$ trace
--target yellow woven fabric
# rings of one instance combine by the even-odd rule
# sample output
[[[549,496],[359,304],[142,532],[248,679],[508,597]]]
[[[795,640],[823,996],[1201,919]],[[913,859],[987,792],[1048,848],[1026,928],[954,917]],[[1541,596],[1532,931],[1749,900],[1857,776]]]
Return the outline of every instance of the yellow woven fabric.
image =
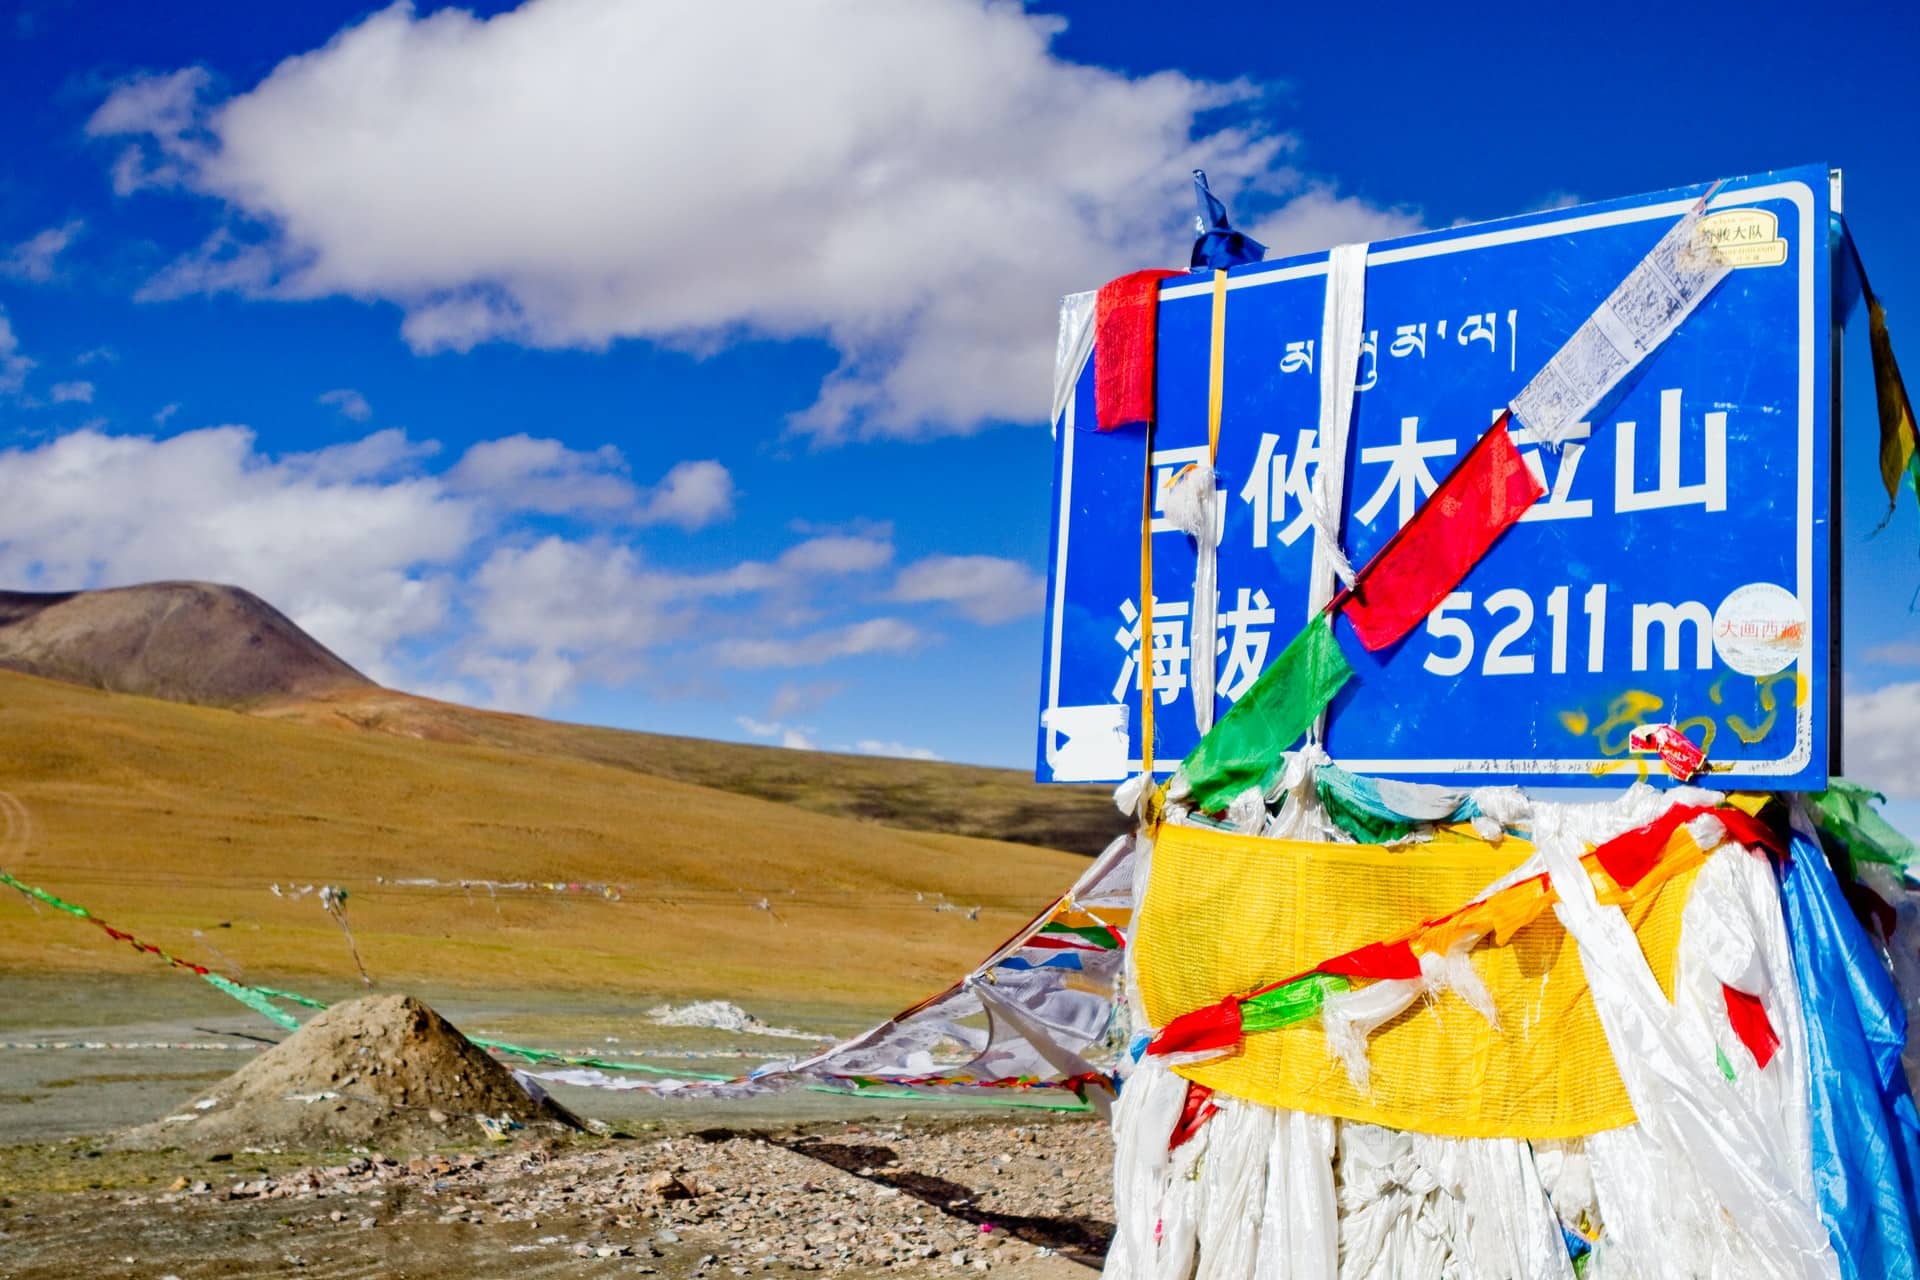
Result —
[[[1550,910],[1519,929],[1505,946],[1485,941],[1470,954],[1500,1014],[1497,1030],[1450,992],[1416,1004],[1371,1036],[1371,1088],[1362,1094],[1328,1048],[1318,1020],[1248,1035],[1240,1053],[1180,1070],[1180,1074],[1235,1098],[1446,1136],[1548,1139],[1580,1136],[1634,1122],[1634,1114],[1611,1058],[1574,944]],[[1135,957],[1141,993],[1152,1025],[1300,972],[1369,942],[1391,939],[1469,902],[1533,853],[1530,845],[1510,838],[1498,846],[1461,842],[1404,849],[1285,841],[1165,825],[1157,830],[1149,887],[1139,915]],[[1663,990],[1670,999],[1680,915],[1702,856],[1683,829],[1675,836],[1673,874],[1649,876],[1646,895],[1624,908]]]

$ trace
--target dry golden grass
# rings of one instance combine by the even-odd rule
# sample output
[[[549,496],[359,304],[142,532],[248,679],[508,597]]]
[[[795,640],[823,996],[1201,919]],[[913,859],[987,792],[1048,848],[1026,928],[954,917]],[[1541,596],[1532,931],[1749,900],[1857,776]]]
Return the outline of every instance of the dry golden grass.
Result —
[[[1094,854],[1126,828],[1106,786],[1041,786],[1029,772],[949,763],[835,754],[643,733],[479,710],[376,687],[339,689],[304,699],[251,706],[255,714],[350,730],[495,747],[548,757],[583,760],[788,804],[818,813],[922,831],[963,834]]]
[[[342,935],[314,898],[279,899],[269,887],[335,883],[349,889],[348,915],[367,967],[387,990],[417,982],[477,989],[594,992],[611,997],[661,994],[867,1007],[915,998],[961,974],[1068,883],[1085,863],[1075,855],[988,840],[891,829],[562,755],[367,733],[119,695],[0,672],[0,789],[19,801],[12,829],[0,841],[0,865],[166,947],[269,984],[318,983],[336,990],[354,974]],[[150,973],[157,965],[86,926],[9,893],[0,898],[0,970]],[[379,877],[604,882],[629,886],[619,902],[577,894],[414,889],[379,884]],[[939,900],[981,908],[978,921],[933,908]]]

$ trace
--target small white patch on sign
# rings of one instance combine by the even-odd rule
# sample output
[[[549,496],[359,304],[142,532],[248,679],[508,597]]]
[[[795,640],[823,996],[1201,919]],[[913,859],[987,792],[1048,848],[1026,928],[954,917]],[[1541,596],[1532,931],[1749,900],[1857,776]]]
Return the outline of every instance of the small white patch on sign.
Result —
[[[1771,583],[1750,583],[1734,589],[1721,603],[1713,616],[1713,646],[1720,659],[1735,671],[1755,677],[1770,675],[1789,668],[1799,657],[1806,643],[1808,619],[1797,598],[1785,588]]]
[[[1124,704],[1097,704],[1085,706],[1059,707],[1043,711],[1042,722],[1048,733],[1048,758],[1055,782],[1102,780],[1125,773],[1127,767],[1130,708]],[[1062,735],[1067,740],[1062,744],[1055,744],[1054,735]]]

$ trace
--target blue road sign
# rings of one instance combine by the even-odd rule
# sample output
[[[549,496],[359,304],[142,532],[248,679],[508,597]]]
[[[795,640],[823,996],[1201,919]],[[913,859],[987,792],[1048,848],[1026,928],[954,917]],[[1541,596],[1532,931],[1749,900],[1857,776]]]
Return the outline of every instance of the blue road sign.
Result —
[[[1427,619],[1397,645],[1369,654],[1342,621],[1335,629],[1357,675],[1330,708],[1325,749],[1350,770],[1427,782],[1618,786],[1663,766],[1628,743],[1635,725],[1673,722],[1708,751],[1710,785],[1788,790],[1823,787],[1828,770],[1831,376],[1828,169],[1812,165],[1729,181],[1714,194],[1706,221],[1736,267],[1607,407],[1556,452],[1514,434],[1547,491]],[[1348,453],[1342,536],[1356,568],[1398,530],[1516,394],[1708,188],[1701,186],[1374,243],[1367,256],[1363,346]],[[1314,531],[1303,506],[1318,466],[1320,344],[1328,255],[1316,254],[1235,269],[1228,282],[1218,479],[1217,712],[1223,713],[1307,620]],[[1144,431],[1094,431],[1093,364],[1086,361],[1056,423],[1055,502],[1036,771],[1042,781],[1114,781],[1140,769],[1140,560]],[[1172,278],[1160,288],[1155,480],[1206,459],[1211,280]],[[1189,637],[1196,545],[1156,513],[1152,553],[1156,765],[1167,772],[1196,744]]]

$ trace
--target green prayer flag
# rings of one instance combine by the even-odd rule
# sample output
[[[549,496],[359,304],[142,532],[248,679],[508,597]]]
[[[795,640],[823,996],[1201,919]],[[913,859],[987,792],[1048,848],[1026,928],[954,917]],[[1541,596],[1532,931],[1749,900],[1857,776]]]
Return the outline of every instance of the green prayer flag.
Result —
[[[1348,990],[1351,982],[1344,976],[1313,973],[1244,1000],[1240,1007],[1242,1031],[1247,1032],[1273,1030],[1303,1021],[1317,1013],[1328,995]]]
[[[1299,741],[1353,673],[1334,635],[1329,614],[1317,615],[1263,671],[1249,691],[1219,720],[1181,765],[1197,809],[1218,811],[1248,787],[1266,788],[1280,767],[1283,753]]]
[[[206,982],[289,1031],[297,1030],[300,1024],[296,1018],[275,1006],[264,994],[252,988],[241,985],[217,974],[206,973],[201,975]]]
[[[1419,824],[1413,820],[1389,818],[1351,804],[1340,791],[1324,782],[1316,782],[1316,791],[1331,820],[1344,832],[1362,844],[1384,844],[1404,837],[1414,831]]]
[[[1843,778],[1832,778],[1827,790],[1810,796],[1809,801],[1821,830],[1840,843],[1851,861],[1874,861],[1897,867],[1911,866],[1920,854],[1913,841],[1888,824],[1873,807],[1873,802],[1885,798],[1871,789]]]

